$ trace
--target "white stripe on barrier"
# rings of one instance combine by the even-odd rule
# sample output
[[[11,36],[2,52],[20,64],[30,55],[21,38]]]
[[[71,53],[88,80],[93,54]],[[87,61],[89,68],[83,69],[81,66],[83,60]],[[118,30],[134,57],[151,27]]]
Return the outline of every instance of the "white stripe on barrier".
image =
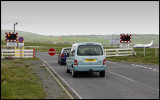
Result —
[[[33,54],[33,50],[27,50],[29,49],[25,50],[21,50],[9,49],[1,49],[1,58],[9,57],[12,58],[21,58],[19,57],[26,58],[33,58],[34,52]],[[22,54],[24,56],[19,56]],[[19,52],[22,51],[21,53]]]

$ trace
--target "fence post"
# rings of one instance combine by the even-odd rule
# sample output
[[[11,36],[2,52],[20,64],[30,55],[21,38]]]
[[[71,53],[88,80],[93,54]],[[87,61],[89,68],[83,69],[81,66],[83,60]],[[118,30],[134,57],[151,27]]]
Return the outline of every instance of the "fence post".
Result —
[[[134,55],[134,47],[132,50],[132,55]]]
[[[144,46],[144,58],[146,53],[146,48]]]

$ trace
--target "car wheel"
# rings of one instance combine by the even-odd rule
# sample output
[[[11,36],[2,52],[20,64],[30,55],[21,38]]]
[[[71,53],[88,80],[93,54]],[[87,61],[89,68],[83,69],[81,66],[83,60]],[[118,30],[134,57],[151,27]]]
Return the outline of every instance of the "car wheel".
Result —
[[[105,75],[105,71],[101,71],[100,73],[100,77],[104,77]]]
[[[73,70],[73,67],[72,69],[72,77],[77,77],[77,72]]]
[[[60,61],[58,61],[58,64],[60,64]]]
[[[66,72],[69,73],[70,73],[70,71],[66,66]]]
[[[60,65],[64,64],[62,63],[64,62],[60,61]]]

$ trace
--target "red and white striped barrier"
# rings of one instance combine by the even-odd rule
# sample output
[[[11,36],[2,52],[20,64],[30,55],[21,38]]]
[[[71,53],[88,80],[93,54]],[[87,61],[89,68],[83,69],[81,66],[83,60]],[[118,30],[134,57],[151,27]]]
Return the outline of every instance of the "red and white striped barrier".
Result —
[[[26,49],[22,50],[21,51],[22,51],[21,54],[20,54],[20,50],[10,49],[1,49],[1,58],[7,58],[5,57],[14,58],[35,58],[35,49],[29,49],[31,50],[28,49],[24,50]],[[19,56],[18,56],[14,56],[18,54]],[[20,56],[21,55],[23,55],[25,56]],[[19,51],[18,53],[16,52]]]

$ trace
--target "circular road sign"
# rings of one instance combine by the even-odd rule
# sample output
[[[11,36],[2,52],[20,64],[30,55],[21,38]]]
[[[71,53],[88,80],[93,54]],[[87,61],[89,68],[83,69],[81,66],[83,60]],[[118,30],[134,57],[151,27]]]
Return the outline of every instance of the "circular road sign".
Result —
[[[20,43],[23,43],[24,39],[23,37],[19,37],[18,39]]]
[[[56,51],[54,48],[50,48],[48,51],[48,53],[50,56],[54,56],[56,52]]]

